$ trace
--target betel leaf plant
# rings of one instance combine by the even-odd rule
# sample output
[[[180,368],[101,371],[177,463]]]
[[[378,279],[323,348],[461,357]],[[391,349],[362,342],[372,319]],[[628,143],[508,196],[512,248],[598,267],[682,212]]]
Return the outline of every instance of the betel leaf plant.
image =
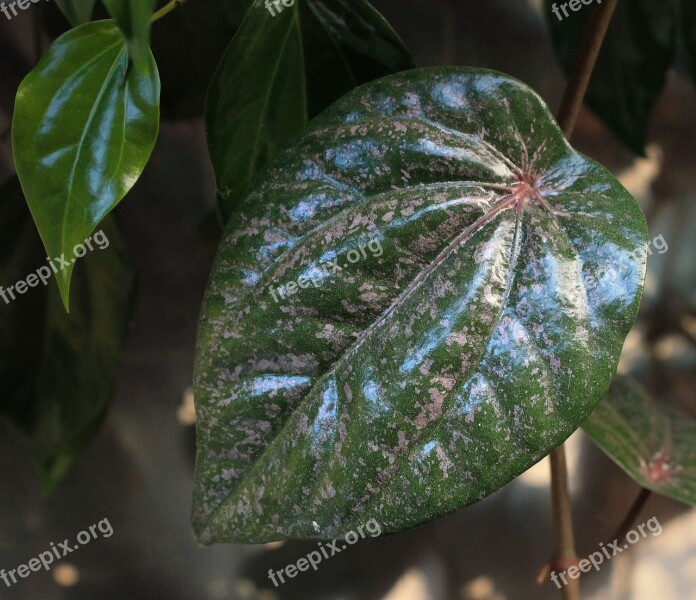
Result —
[[[645,126],[677,46],[688,59],[694,56],[693,9],[629,0],[611,0],[584,9],[583,17],[551,27],[570,80],[557,120],[532,88],[500,72],[462,67],[415,69],[409,51],[385,19],[366,0],[297,0],[289,2],[211,0],[235,31],[209,84],[204,118],[223,235],[201,314],[194,379],[199,436],[192,525],[201,544],[337,537],[374,517],[386,533],[401,531],[482,499],[552,453],[555,520],[564,523],[554,559],[572,562],[562,443],[583,424],[592,438],[642,486],[693,503],[691,429],[660,413],[651,400],[614,379],[621,348],[638,312],[646,267],[647,231],[644,216],[633,198],[607,169],[573,149],[568,141],[587,88],[589,105],[637,152],[643,151]],[[11,128],[17,178],[0,188],[0,228],[3,290],[48,256],[68,260],[49,288],[0,309],[0,375],[5,390],[0,410],[30,434],[46,490],[54,486],[97,430],[111,399],[122,340],[130,314],[133,279],[113,211],[142,175],[158,137],[162,88],[149,34],[184,1],[104,0],[100,2],[57,2],[72,27],[56,39],[18,89]],[[113,242],[109,254],[76,260],[75,249],[101,226]],[[22,325],[40,322],[44,336],[29,344],[21,335]],[[643,77],[635,55],[652,52],[648,76]],[[650,407],[654,418],[636,419],[632,406]],[[23,195],[45,250],[28,227]],[[640,44],[636,32],[648,26],[650,44]],[[198,10],[206,0],[191,0],[182,10]],[[617,81],[609,65],[624,68]]]
[[[388,533],[411,527],[487,496],[548,454],[578,428],[610,385],[625,337],[635,318],[643,285],[647,233],[644,217],[635,201],[606,169],[573,151],[542,100],[527,86],[495,72],[458,68],[432,68],[396,74],[358,88],[315,119],[300,138],[268,166],[234,216],[220,250],[202,314],[195,383],[200,439],[193,523],[202,542],[268,541],[286,537],[337,537],[374,517]],[[372,242],[383,252],[349,265],[349,254]],[[288,282],[301,282],[282,302],[274,289]],[[611,265],[591,287],[600,265]],[[329,261],[333,268],[329,277],[319,269]]]

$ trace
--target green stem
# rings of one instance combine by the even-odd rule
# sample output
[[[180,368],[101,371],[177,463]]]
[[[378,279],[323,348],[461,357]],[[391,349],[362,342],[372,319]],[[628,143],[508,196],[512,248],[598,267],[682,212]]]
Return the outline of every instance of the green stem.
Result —
[[[176,8],[187,1],[185,0],[171,0],[167,4],[153,14],[151,18],[151,22],[153,23],[158,20],[165,16],[171,12]]]

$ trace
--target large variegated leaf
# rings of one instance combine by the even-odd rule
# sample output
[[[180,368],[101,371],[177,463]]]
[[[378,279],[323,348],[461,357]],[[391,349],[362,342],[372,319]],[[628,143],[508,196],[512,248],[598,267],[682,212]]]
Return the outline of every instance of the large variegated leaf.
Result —
[[[635,317],[643,283],[647,234],[644,218],[635,201],[605,168],[575,152],[567,143],[542,100],[530,88],[502,74],[475,69],[439,68],[404,72],[357,88],[312,122],[304,135],[271,162],[232,218],[213,271],[201,319],[195,380],[198,421],[198,453],[193,523],[201,543],[232,541],[260,542],[287,537],[337,537],[374,518],[385,532],[400,531],[484,498],[546,455],[578,427],[610,386],[624,338]]]
[[[643,389],[628,378],[617,377],[606,396],[582,426],[594,442],[632,478],[643,487],[696,506],[696,423],[693,419],[661,406],[651,399]]]

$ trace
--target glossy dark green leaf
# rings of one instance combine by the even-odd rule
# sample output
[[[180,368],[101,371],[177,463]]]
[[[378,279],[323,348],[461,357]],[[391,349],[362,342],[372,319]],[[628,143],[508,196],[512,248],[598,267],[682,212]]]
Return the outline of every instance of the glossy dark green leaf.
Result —
[[[114,18],[120,29],[127,40],[131,59],[137,68],[147,74],[150,69],[150,55],[149,47],[151,18],[157,0],[102,0],[112,18]]]
[[[696,423],[694,419],[661,406],[651,399],[638,384],[625,377],[617,377],[607,395],[584,423],[583,428],[596,444],[633,479],[642,486],[656,492],[696,506]]]
[[[149,158],[157,137],[159,122],[159,80],[155,63],[151,53],[146,74],[130,68],[125,40],[112,21],[90,22],[70,31],[55,41],[36,67],[25,79],[18,90],[12,132],[15,163],[25,196],[49,256],[72,261],[75,245],[82,243],[138,180]],[[58,283],[65,306],[68,306],[72,265],[58,273]]]
[[[91,20],[96,2],[96,0],[54,0],[72,26],[75,27]]]
[[[198,452],[193,521],[200,542],[260,542],[287,537],[337,537],[375,518],[388,533],[414,526],[487,496],[542,458],[577,429],[609,387],[625,337],[634,320],[643,286],[647,237],[645,220],[635,201],[605,168],[575,152],[566,142],[542,100],[527,86],[499,73],[473,69],[441,68],[410,71],[385,78],[354,90],[317,118],[303,135],[269,164],[231,220],[217,257],[201,317],[195,374]]]
[[[131,317],[134,286],[134,270],[125,253],[119,231],[112,217],[106,218],[92,243],[93,251],[78,261],[75,271],[72,310],[68,315],[63,308],[58,288],[52,280],[40,239],[33,224],[18,182],[15,178],[0,189],[0,394],[0,412],[9,417],[31,437],[33,451],[39,465],[44,489],[49,490],[59,481],[77,456],[88,444],[98,429],[113,398],[119,361],[127,325]],[[19,294],[16,290],[17,281],[26,280],[40,269],[49,286],[38,284]]]
[[[651,115],[664,85],[668,69],[672,66],[675,49],[676,15],[673,2],[666,0],[621,0],[618,4],[597,62],[586,96],[587,104],[621,141],[638,154],[643,154]],[[588,4],[575,0],[569,4],[579,8],[574,12],[566,5],[567,18],[560,7],[568,3],[545,0],[545,8],[556,49],[565,70],[569,72],[579,52],[581,43],[591,17],[599,4],[595,2]],[[555,6],[561,21],[553,10]]]
[[[253,7],[230,44],[211,82],[206,103],[206,128],[209,150],[215,173],[220,201],[220,211],[224,222],[228,218],[232,207],[246,192],[252,180],[266,161],[278,152],[283,145],[304,126],[307,120],[307,106],[304,62],[297,12],[291,9],[281,18],[271,19],[261,4]]]
[[[389,73],[409,68],[412,60],[400,40],[379,13],[364,0],[299,0],[289,7],[271,5],[272,15],[261,0],[256,0],[246,14],[238,32],[233,39],[211,83],[206,109],[206,125],[209,149],[216,176],[222,219],[226,221],[232,209],[246,193],[251,182],[264,164],[282,148],[289,139],[299,132],[309,119],[343,94],[360,84]]]

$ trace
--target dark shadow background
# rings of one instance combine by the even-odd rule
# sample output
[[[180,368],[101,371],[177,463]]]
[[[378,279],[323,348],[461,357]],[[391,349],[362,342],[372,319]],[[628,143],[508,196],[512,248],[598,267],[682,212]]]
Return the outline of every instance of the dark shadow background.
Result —
[[[205,84],[231,33],[208,0],[193,0],[169,17],[166,31],[155,29],[153,46],[162,70],[165,117],[159,142],[143,177],[119,208],[125,235],[139,273],[137,309],[124,356],[117,399],[100,434],[50,498],[42,498],[25,439],[11,425],[0,420],[0,568],[11,569],[100,520],[108,517],[115,534],[84,546],[49,573],[37,572],[7,591],[0,580],[0,599],[25,600],[445,600],[547,599],[560,597],[551,582],[538,587],[534,577],[552,553],[547,468],[544,463],[481,503],[399,535],[363,541],[275,590],[266,573],[299,559],[317,546],[314,542],[288,542],[282,545],[197,547],[189,528],[194,440],[185,400],[190,386],[197,317],[218,234],[212,217],[214,187],[200,115]],[[640,201],[649,218],[651,238],[662,234],[669,245],[667,253],[651,255],[646,293],[639,322],[627,341],[621,370],[641,377],[655,397],[695,415],[696,351],[696,274],[693,261],[696,237],[696,90],[683,76],[673,72],[652,124],[648,159],[635,160],[591,114],[583,111],[574,141],[580,150],[611,168]],[[434,1],[374,0],[413,52],[419,65],[456,64],[494,68],[516,76],[534,87],[555,108],[565,83],[553,53],[543,14],[535,2],[503,0]],[[637,519],[639,524],[656,515],[665,529],[583,579],[583,598],[687,600],[696,598],[696,513],[669,499],[653,496]],[[640,488],[578,433],[569,448],[578,555],[588,555],[612,535]],[[51,5],[39,3],[10,21],[0,21],[0,181],[13,172],[7,133],[17,84],[37,58],[34,20],[50,17]]]

